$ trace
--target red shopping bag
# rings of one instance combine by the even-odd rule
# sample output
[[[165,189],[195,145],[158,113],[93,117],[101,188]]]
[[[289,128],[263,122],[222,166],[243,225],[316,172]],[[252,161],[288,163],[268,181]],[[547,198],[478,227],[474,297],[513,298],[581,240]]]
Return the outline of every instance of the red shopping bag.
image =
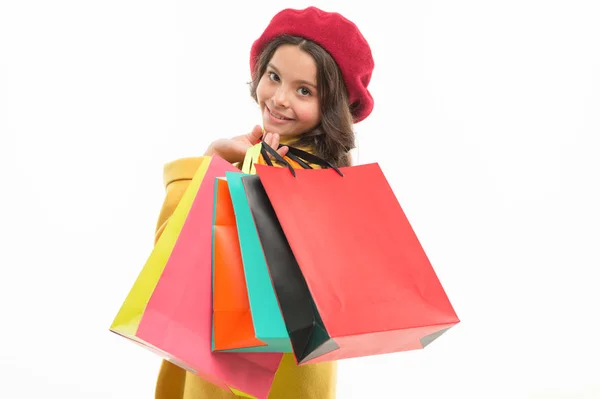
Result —
[[[298,363],[304,364],[424,348],[459,320],[426,254],[378,164],[339,168],[342,175],[331,169],[292,171],[256,164],[257,175],[243,178],[253,213]]]

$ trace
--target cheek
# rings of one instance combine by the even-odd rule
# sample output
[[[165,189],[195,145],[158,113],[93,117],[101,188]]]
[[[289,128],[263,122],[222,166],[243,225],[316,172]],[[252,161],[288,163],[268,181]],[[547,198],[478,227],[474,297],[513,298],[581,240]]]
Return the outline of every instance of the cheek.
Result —
[[[257,99],[259,103],[264,103],[265,100],[268,99],[268,85],[265,81],[263,77],[259,82],[257,86],[256,95],[257,93]]]
[[[297,107],[295,111],[296,115],[299,120],[307,123],[314,124],[320,119],[320,112],[318,102],[303,104],[301,106]]]

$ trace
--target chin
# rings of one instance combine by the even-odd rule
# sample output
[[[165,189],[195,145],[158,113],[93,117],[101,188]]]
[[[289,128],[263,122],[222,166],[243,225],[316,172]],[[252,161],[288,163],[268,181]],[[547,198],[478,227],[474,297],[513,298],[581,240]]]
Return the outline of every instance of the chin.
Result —
[[[289,134],[286,129],[283,129],[279,126],[275,126],[267,121],[263,121],[263,127],[265,131],[265,132],[278,134],[281,136],[285,136],[289,135]]]

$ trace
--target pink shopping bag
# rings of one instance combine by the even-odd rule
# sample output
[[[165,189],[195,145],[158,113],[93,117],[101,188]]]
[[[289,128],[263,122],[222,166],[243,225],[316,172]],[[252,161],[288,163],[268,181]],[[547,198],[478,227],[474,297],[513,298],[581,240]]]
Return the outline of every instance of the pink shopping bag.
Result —
[[[214,202],[214,186],[216,178],[224,176],[227,171],[240,171],[218,156],[212,156],[208,163],[204,161],[197,173],[204,173],[187,215],[158,280],[145,307],[138,316],[139,324],[133,333],[121,334],[141,344],[170,361],[223,389],[261,399],[267,398],[282,355],[277,353],[213,353],[211,349],[212,327],[212,225]],[[161,236],[154,251],[161,251]],[[117,325],[112,330],[119,333]]]

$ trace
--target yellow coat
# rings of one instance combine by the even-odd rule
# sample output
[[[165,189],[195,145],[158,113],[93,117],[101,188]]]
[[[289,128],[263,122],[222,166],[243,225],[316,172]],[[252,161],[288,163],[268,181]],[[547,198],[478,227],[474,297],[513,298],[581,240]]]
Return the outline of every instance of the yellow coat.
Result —
[[[309,365],[297,366],[292,354],[285,354],[276,375],[269,399],[332,399],[336,397],[337,362],[331,362]],[[156,388],[156,399],[230,399],[238,397],[221,389],[193,374],[167,361],[163,361],[159,373]],[[166,189],[166,194],[156,227],[156,240],[160,236],[170,217],[183,195],[200,163],[200,158],[182,158],[165,165],[163,179]]]

